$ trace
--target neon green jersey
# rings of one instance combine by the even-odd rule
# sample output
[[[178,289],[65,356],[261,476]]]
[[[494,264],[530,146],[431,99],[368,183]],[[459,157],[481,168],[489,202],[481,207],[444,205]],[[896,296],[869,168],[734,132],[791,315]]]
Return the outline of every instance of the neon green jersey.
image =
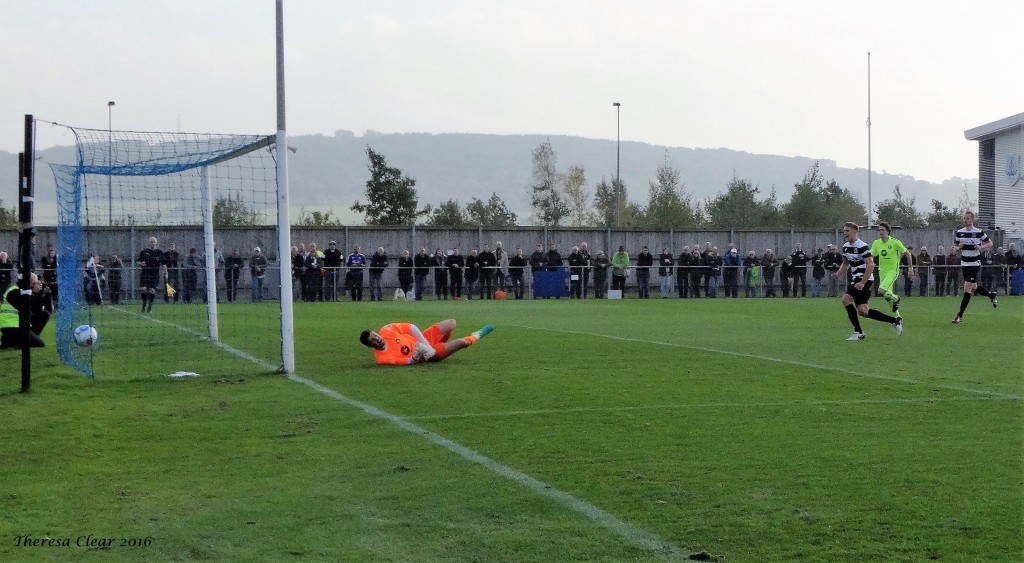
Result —
[[[900,258],[907,250],[901,241],[890,236],[887,241],[883,242],[880,238],[873,241],[871,248],[871,254],[876,260],[877,266],[879,273],[883,275],[888,272],[899,272]]]

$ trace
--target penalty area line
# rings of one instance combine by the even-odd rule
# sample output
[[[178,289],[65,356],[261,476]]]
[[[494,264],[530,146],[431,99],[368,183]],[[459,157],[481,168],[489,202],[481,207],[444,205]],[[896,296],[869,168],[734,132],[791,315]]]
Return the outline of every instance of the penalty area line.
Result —
[[[295,374],[284,374],[287,378],[372,416],[386,421],[406,431],[421,437],[465,459],[529,489],[613,532],[634,545],[669,558],[682,561],[689,559],[689,554],[677,546],[652,533],[629,524],[597,506],[551,486],[525,473],[486,456],[470,448],[415,424],[404,418],[349,397],[318,383]],[[270,370],[279,370],[280,368],[220,342],[210,342],[225,351]],[[202,337],[199,333],[185,327],[121,309],[124,314],[137,316]]]
[[[835,366],[828,366],[793,360],[713,348],[681,344],[670,342],[640,339],[615,335],[520,325],[505,325],[523,329],[553,332],[581,336],[586,336],[637,343],[665,346],[750,359],[755,359],[790,365],[834,372],[866,378],[870,378],[913,385],[930,386],[947,390],[1005,399],[1018,400],[1024,399],[1017,395],[988,390],[976,389],[937,383],[927,383],[915,379],[879,374],[863,373]]]

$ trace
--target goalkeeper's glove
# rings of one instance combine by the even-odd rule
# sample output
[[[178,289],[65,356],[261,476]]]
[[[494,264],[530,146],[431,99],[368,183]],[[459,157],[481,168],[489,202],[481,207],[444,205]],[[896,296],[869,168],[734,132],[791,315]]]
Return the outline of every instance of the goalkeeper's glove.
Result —
[[[416,345],[416,350],[414,356],[419,361],[427,361],[431,359],[436,353],[434,349],[428,344],[419,341]]]

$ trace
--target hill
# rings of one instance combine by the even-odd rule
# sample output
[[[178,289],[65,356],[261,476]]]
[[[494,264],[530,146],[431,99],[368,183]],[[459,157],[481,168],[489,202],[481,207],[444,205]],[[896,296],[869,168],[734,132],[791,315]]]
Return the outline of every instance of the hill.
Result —
[[[464,204],[474,197],[485,200],[495,191],[525,224],[531,221],[528,194],[531,169],[531,151],[548,140],[557,155],[559,170],[577,163],[585,168],[590,193],[601,179],[613,180],[616,167],[616,141],[554,135],[509,135],[405,133],[387,134],[370,131],[361,136],[340,129],[333,136],[309,135],[291,137],[288,143],[298,151],[289,157],[291,199],[297,215],[298,208],[331,209],[347,224],[359,221],[348,208],[362,198],[368,173],[365,150],[367,146],[385,155],[389,163],[416,179],[421,204],[436,204],[452,198]],[[774,188],[780,202],[788,201],[793,189],[816,159],[820,164],[822,174],[866,200],[867,169],[842,168],[826,158],[759,155],[724,148],[712,149],[659,146],[625,140],[621,145],[621,176],[632,201],[646,204],[649,184],[665,156],[681,171],[683,184],[697,202],[720,194],[733,177],[751,180],[765,196]],[[905,175],[874,171],[872,175],[872,203],[891,197],[894,186],[899,185],[905,197],[916,197],[918,209],[925,210],[933,198],[955,207],[966,185],[974,192],[977,182],[956,177],[937,184]],[[47,167],[38,166],[36,186],[39,224],[52,224],[56,217],[52,178]],[[40,162],[69,162],[75,152],[69,147],[53,147],[37,152]],[[0,150],[0,177],[17,178],[17,156]],[[17,200],[14,190],[0,191],[0,198],[8,208]]]

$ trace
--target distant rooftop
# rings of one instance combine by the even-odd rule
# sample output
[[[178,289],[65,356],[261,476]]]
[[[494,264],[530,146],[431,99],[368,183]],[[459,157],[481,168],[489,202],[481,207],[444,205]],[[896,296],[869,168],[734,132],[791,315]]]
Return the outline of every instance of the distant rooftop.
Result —
[[[1024,112],[1016,115],[1012,116],[967,130],[964,133],[966,139],[971,140],[980,140],[992,137],[1004,131],[1012,129],[1024,125]]]

